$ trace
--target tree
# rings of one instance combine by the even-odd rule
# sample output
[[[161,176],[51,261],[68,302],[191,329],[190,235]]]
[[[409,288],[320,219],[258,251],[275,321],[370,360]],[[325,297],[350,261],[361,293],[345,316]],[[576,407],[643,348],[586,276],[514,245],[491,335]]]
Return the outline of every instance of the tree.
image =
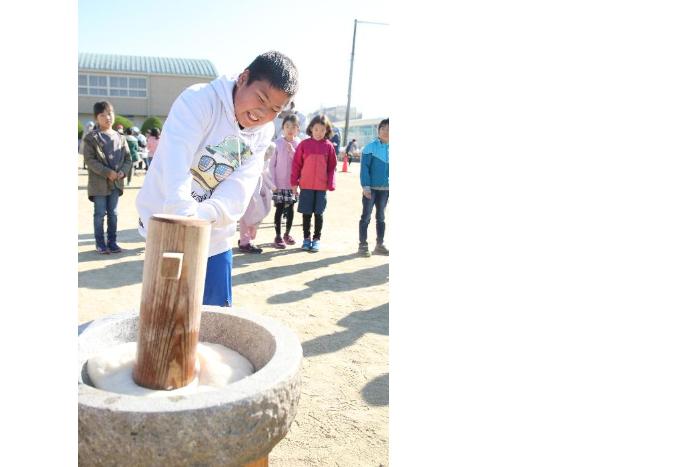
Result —
[[[112,128],[116,130],[116,127],[121,124],[124,128],[124,129],[129,128],[134,126],[133,122],[132,122],[128,119],[127,118],[120,115],[116,115],[114,121]]]
[[[158,117],[152,116],[145,119],[142,125],[141,130],[141,134],[147,135],[149,130],[154,127],[156,127],[160,130],[162,130],[163,123]]]
[[[82,139],[83,135],[83,124],[78,119],[78,139]]]

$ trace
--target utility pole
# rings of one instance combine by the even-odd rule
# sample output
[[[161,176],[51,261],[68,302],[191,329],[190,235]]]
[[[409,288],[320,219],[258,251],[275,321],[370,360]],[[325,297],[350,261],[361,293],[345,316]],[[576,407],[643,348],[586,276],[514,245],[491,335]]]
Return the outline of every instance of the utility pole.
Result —
[[[345,122],[344,132],[343,137],[343,146],[346,146],[348,143],[347,138],[349,122],[349,118],[351,99],[352,80],[355,48],[355,44],[357,25],[358,22],[356,18],[354,21],[353,36],[351,58],[349,75],[348,96],[346,109]]]
[[[351,102],[351,98],[352,80],[354,61],[356,36],[357,24],[360,23],[382,25],[388,26],[390,24],[384,23],[364,21],[358,21],[356,18],[354,21],[353,36],[350,67],[349,75],[348,96],[346,110],[345,120],[345,124],[343,136],[343,146],[346,146],[348,143],[347,139],[349,123],[349,118]]]

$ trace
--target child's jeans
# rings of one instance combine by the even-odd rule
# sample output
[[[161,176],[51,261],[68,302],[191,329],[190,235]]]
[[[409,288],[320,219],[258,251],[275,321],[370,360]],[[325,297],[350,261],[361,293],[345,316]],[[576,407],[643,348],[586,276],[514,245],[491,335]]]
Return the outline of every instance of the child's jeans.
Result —
[[[224,307],[232,307],[232,285],[231,281],[232,269],[232,252],[230,249],[226,251],[208,258],[204,287],[203,304],[208,305]]]
[[[389,190],[379,190],[371,189],[371,196],[368,200],[363,194],[362,199],[363,212],[359,224],[359,241],[363,244],[367,244],[367,238],[368,226],[370,222],[373,207],[376,206],[376,222],[377,244],[382,244],[384,239],[385,227],[385,209],[388,202],[389,194]]]
[[[94,212],[93,217],[95,241],[97,246],[105,247],[104,221],[105,213],[107,216],[107,240],[108,244],[116,243],[117,231],[117,207],[119,196],[119,191],[115,187],[109,196],[93,196]]]
[[[258,230],[258,224],[248,225],[241,219],[239,220],[240,238],[240,245],[243,246],[250,244],[250,242],[256,238],[257,228]]]

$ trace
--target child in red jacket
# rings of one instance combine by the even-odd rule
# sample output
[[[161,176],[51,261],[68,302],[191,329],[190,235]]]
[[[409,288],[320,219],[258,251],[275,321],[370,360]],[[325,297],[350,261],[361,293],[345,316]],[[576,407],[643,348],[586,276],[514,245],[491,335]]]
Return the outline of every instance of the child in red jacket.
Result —
[[[334,173],[337,162],[334,146],[330,141],[333,133],[330,121],[324,114],[314,116],[305,132],[312,137],[302,141],[297,147],[293,161],[290,181],[294,194],[297,190],[298,185],[301,189],[298,205],[298,212],[302,213],[304,238],[302,249],[311,252],[318,252],[320,248],[321,231],[323,223],[323,215],[326,205],[326,190],[333,191],[335,187]],[[310,234],[311,214],[314,214],[314,235],[312,240]]]

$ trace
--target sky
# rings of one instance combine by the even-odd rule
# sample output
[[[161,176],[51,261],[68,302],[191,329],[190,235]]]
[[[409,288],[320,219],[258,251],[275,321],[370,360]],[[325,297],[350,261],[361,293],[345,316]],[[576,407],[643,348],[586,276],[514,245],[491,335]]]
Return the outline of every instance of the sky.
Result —
[[[352,84],[352,106],[362,113],[364,118],[389,117],[389,103],[388,54],[391,26],[388,0],[357,0],[344,2],[216,0],[188,1],[133,1],[103,2],[78,0],[78,52],[208,59],[213,62],[219,74],[239,74],[258,54],[270,50],[278,50],[291,58],[299,70],[300,88],[295,101],[300,112],[310,113],[322,106],[346,105],[354,20],[385,23],[389,25],[358,23]]]

